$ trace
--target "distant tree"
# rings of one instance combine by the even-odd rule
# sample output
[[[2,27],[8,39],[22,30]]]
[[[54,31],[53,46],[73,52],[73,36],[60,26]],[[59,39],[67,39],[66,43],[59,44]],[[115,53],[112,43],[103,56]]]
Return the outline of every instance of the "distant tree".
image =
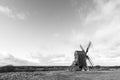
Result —
[[[98,69],[100,69],[102,67],[99,65],[94,66]]]
[[[13,65],[7,65],[2,67],[1,66],[1,71],[4,72],[13,72],[15,69]]]

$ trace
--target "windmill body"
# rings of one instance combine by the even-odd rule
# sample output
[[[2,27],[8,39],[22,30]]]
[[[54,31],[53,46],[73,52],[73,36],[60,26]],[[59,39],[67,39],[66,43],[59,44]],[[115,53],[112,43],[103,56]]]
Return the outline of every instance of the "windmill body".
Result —
[[[79,50],[75,51],[74,56],[75,57],[74,61],[73,66],[77,67],[78,70],[83,70],[81,69],[87,70],[86,55],[84,52],[85,51],[77,51]]]
[[[77,51],[79,50],[75,51],[75,55],[74,53],[76,60],[76,65],[78,65],[80,67],[85,67],[86,65],[86,56],[83,51]]]

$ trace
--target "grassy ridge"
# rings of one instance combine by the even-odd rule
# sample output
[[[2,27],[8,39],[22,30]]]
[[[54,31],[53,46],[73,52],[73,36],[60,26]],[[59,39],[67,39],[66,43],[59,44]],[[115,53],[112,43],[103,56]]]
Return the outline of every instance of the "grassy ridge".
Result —
[[[18,66],[9,65],[1,67],[0,68],[0,72],[28,72],[41,71],[57,71],[66,70],[70,67],[68,66]],[[90,69],[99,70],[108,70],[119,69],[120,67],[120,66],[95,66],[92,68],[93,67],[89,67]]]

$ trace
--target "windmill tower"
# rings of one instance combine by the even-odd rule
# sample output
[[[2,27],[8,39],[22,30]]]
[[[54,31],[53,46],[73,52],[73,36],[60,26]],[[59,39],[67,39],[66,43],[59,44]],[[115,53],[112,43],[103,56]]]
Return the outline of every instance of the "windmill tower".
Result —
[[[83,51],[76,50],[74,54],[75,58],[70,68],[71,71],[75,70],[73,71],[80,70],[80,72],[83,68],[85,71],[88,69],[86,60],[88,60],[91,66],[93,66],[93,64],[90,58],[87,54],[91,45],[91,43],[90,41],[86,50],[83,49],[82,45],[80,45],[80,47],[82,50]]]

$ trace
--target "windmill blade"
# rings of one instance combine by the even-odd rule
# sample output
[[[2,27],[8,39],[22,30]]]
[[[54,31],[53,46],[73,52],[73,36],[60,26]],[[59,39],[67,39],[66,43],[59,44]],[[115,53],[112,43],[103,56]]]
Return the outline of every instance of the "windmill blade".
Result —
[[[91,66],[93,67],[93,63],[90,58],[89,55],[87,58]]]
[[[82,49],[82,51],[86,52],[85,51],[81,45],[80,44],[80,48]]]
[[[91,45],[91,41],[90,41],[87,48],[85,53],[87,54],[88,51]]]

